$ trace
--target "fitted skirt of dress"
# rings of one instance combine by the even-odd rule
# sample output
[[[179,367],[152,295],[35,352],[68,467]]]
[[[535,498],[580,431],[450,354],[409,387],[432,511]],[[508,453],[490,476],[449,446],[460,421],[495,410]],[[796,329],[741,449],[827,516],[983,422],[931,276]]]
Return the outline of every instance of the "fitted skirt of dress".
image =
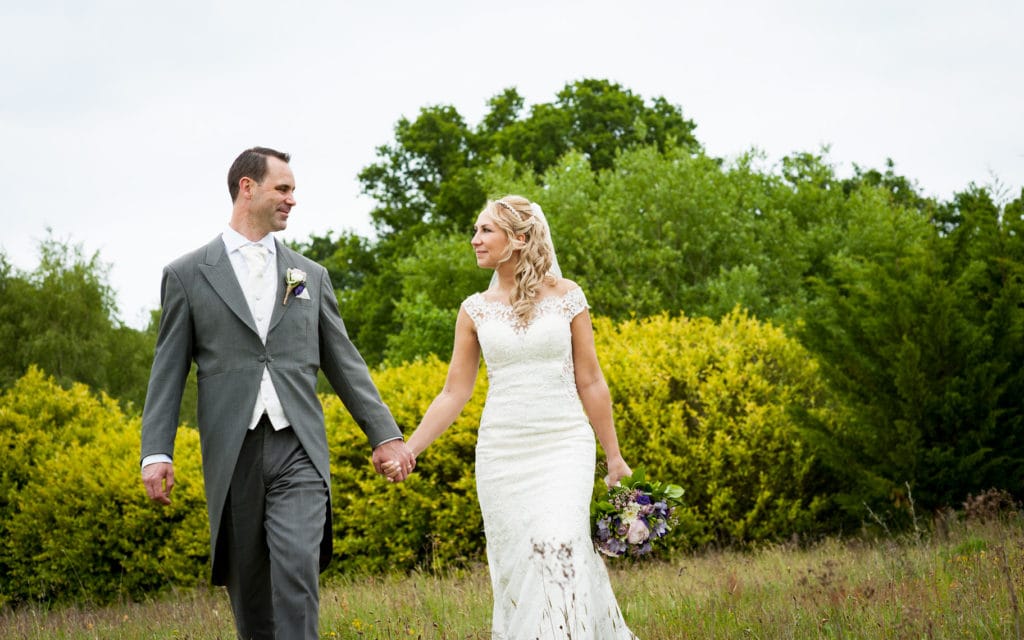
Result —
[[[492,636],[495,640],[546,639],[634,639],[624,622],[613,593],[603,559],[594,551],[590,533],[589,508],[594,485],[596,448],[593,431],[585,421],[576,421],[571,424],[527,421],[519,424],[482,423],[476,453],[477,489],[485,526],[488,561],[494,597]]]

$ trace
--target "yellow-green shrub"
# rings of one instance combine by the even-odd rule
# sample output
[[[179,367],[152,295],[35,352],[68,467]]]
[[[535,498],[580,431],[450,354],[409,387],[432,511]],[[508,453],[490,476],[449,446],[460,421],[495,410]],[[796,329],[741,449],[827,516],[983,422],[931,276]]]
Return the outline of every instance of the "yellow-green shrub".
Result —
[[[713,542],[744,543],[814,530],[825,499],[814,484],[814,458],[801,435],[796,413],[827,421],[833,410],[813,359],[781,330],[734,311],[720,322],[663,316],[616,323],[595,319],[597,348],[612,394],[621,447],[631,465],[647,467],[650,478],[678,483],[686,489],[680,535],[671,538],[677,548]],[[139,419],[126,417],[113,400],[79,385],[65,390],[33,368],[0,399],[0,602],[31,599],[104,601],[119,596],[137,597],[172,584],[194,584],[207,578],[209,545],[197,432],[187,427],[179,430],[175,455],[176,485],[171,508],[151,506],[138,479]],[[458,565],[483,558],[484,541],[473,473],[476,432],[486,393],[486,373],[481,370],[474,395],[454,425],[419,458],[416,474],[396,486],[374,474],[365,437],[336,396],[323,396],[331,452],[335,556],[331,572],[365,572]],[[434,359],[374,371],[375,383],[407,436],[445,382],[447,363]]]
[[[196,432],[184,429],[179,433],[176,466],[177,481],[171,507],[162,510],[149,504],[139,478],[139,418],[126,418],[115,401],[101,393],[98,397],[82,384],[65,390],[34,368],[0,397],[0,488],[0,602],[33,599],[106,601],[119,596],[137,597],[170,584],[194,583],[207,574],[208,537]]]
[[[812,357],[794,340],[786,337],[781,329],[759,322],[742,311],[733,311],[717,323],[705,318],[673,318],[663,315],[615,324],[600,318],[595,321],[597,347],[613,398],[620,444],[628,463],[646,466],[649,477],[684,486],[683,527],[692,546],[712,542],[734,544],[781,537],[812,530],[826,499],[812,487],[814,457],[801,434],[794,413],[809,414],[821,420],[831,420],[827,391]]]
[[[686,489],[679,530],[672,543],[680,548],[713,542],[746,543],[813,531],[826,499],[813,486],[814,458],[800,432],[795,412],[829,420],[828,397],[812,357],[779,329],[738,312],[732,312],[720,322],[663,316],[614,324],[606,319],[595,319],[597,349],[612,392],[621,446],[630,464],[648,468],[649,477],[681,484]],[[455,424],[419,458],[417,472],[404,484],[392,485],[373,474],[364,437],[336,398],[325,399],[333,459],[336,571],[375,571],[391,567],[440,566],[483,557],[482,521],[476,499],[473,470],[476,430],[486,391],[485,373],[481,371],[475,395]],[[408,436],[444,382],[447,364],[434,359],[377,371],[377,387]]]
[[[402,569],[460,563],[480,556],[483,548],[482,519],[477,505],[473,470],[476,433],[486,391],[485,373],[481,370],[476,392],[456,422],[418,458],[416,473],[404,483],[392,484],[374,474],[365,438],[339,400],[331,395],[324,398],[332,460],[334,539],[335,553],[333,571],[377,571],[394,567]],[[430,403],[443,386],[448,364],[431,357],[425,361],[379,370],[374,375],[377,386],[406,436],[412,433]]]

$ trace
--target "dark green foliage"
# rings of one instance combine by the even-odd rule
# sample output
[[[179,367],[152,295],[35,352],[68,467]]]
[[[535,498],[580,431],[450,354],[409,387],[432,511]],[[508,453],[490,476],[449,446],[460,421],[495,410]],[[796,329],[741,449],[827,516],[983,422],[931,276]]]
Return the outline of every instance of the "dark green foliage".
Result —
[[[807,311],[802,339],[821,357],[832,386],[846,397],[854,413],[850,423],[826,448],[836,469],[850,474],[852,492],[843,496],[851,510],[860,510],[863,504],[906,514],[908,484],[919,507],[933,509],[961,502],[966,495],[997,486],[1024,495],[1021,401],[1024,341],[1024,257],[1019,240],[1020,220],[1004,215],[984,190],[972,189],[944,206],[938,227],[914,209],[888,205],[884,195],[851,197],[852,213],[843,250],[830,258],[830,271],[813,280],[816,299]]]
[[[424,107],[414,121],[403,117],[395,126],[395,143],[377,148],[379,160],[359,173],[364,190],[380,204],[371,214],[380,236],[419,232],[422,225],[449,230],[468,227],[486,198],[478,173],[497,155],[518,161],[539,175],[555,164],[570,150],[585,154],[594,169],[610,169],[618,151],[651,144],[663,149],[674,145],[695,150],[700,147],[693,135],[694,123],[683,118],[680,108],[659,97],[650,105],[623,87],[605,80],[585,79],[566,85],[553,102],[534,105],[526,115],[521,114],[524,102],[513,87],[489,100],[490,110],[475,129],[471,129],[453,107],[445,105]]]

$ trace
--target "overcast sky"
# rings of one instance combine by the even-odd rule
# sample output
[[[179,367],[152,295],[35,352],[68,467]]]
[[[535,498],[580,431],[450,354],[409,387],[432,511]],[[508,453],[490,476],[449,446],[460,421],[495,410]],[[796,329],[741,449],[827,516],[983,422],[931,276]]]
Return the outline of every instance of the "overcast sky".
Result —
[[[158,302],[162,265],[213,238],[226,224],[231,209],[224,176],[233,158],[246,146],[265,145],[292,152],[298,204],[282,237],[290,241],[345,228],[368,234],[371,201],[360,193],[356,173],[375,159],[374,147],[391,141],[395,122],[427,105],[452,104],[475,126],[492,96],[514,85],[530,104],[552,101],[564,84],[587,77],[609,79],[647,99],[662,95],[697,124],[696,135],[710,154],[729,158],[756,146],[773,162],[794,151],[816,151],[825,144],[841,176],[853,166],[880,167],[888,157],[927,194],[946,199],[971,184],[1001,183],[1014,195],[1024,184],[1024,1],[823,0],[741,1],[644,0],[637,2],[531,0],[497,3],[449,0],[348,2],[182,1],[177,2],[5,0],[0,8],[0,171],[6,187],[0,230],[0,247],[18,268],[37,266],[37,245],[50,226],[58,239],[70,240],[109,263],[123,321],[140,328]]]

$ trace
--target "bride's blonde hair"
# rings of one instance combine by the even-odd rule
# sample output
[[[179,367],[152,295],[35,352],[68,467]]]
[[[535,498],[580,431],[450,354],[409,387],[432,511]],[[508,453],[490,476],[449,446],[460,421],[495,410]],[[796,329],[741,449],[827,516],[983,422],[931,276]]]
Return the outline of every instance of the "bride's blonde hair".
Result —
[[[533,316],[541,284],[546,282],[551,284],[555,283],[555,277],[549,273],[553,262],[553,256],[548,239],[548,229],[544,221],[536,216],[528,199],[515,195],[508,195],[498,200],[489,201],[484,209],[495,221],[496,225],[506,233],[509,242],[499,262],[503,263],[511,259],[515,251],[520,252],[514,273],[515,283],[510,302],[520,324],[527,324]]]

